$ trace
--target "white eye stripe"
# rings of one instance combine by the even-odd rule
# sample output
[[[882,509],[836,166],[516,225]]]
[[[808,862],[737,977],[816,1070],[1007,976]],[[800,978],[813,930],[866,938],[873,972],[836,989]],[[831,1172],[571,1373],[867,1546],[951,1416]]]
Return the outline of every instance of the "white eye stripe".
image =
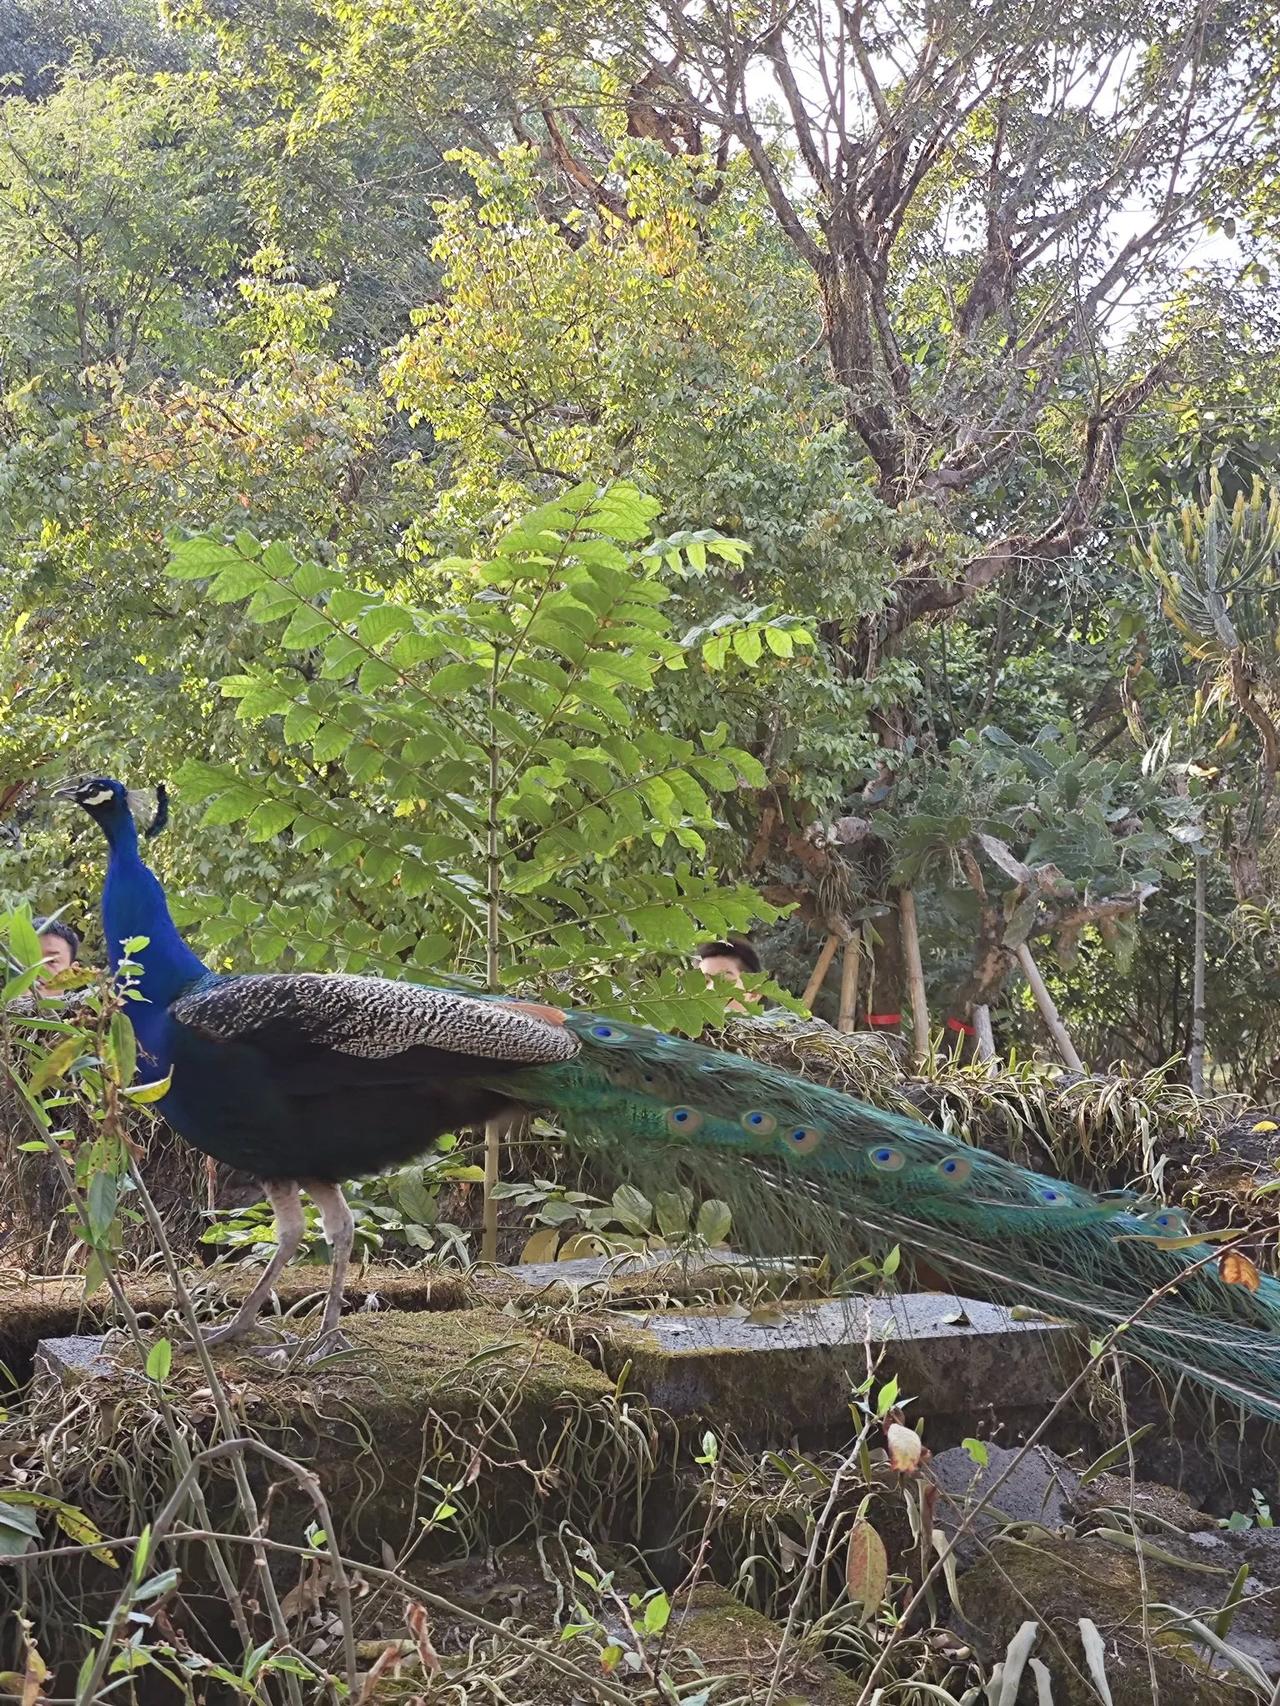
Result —
[[[99,806],[110,802],[115,797],[110,789],[99,791],[91,795],[80,795],[80,804],[87,806]]]

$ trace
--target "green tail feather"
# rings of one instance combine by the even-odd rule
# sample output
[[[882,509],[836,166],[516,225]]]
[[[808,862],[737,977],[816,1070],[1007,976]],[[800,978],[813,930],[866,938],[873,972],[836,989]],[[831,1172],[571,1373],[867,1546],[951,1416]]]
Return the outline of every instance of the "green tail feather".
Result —
[[[1190,1377],[1261,1416],[1280,1421],[1280,1283],[1264,1278],[1257,1293],[1221,1280],[1209,1246],[1169,1247],[1186,1225],[1174,1211],[1144,1212],[1132,1201],[1104,1200],[948,1137],[930,1126],[868,1107],[832,1088],[636,1026],[572,1012],[565,1019],[583,1045],[573,1061],[501,1078],[500,1087],[514,1098],[552,1113],[572,1141],[606,1152],[614,1170],[642,1178],[650,1196],[656,1183],[689,1182],[729,1203],[739,1241],[760,1253],[813,1253],[841,1268],[869,1249],[898,1243],[908,1260],[927,1261],[961,1291],[1034,1305],[1100,1333],[1137,1315],[1122,1343],[1157,1367]],[[1151,1295],[1172,1282],[1177,1288],[1152,1304]]]

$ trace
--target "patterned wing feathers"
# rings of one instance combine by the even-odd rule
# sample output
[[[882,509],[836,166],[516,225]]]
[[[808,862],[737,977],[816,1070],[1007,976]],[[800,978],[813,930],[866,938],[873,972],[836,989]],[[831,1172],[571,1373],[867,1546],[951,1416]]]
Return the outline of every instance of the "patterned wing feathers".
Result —
[[[394,980],[345,974],[285,973],[231,977],[202,985],[176,1001],[170,1011],[178,1023],[220,1040],[250,1040],[260,1033],[292,1033],[301,1042],[364,1060],[390,1059],[420,1046],[484,1061],[552,1065],[573,1058],[580,1045],[571,1032],[538,1009],[501,1001],[474,1000],[452,992]]]

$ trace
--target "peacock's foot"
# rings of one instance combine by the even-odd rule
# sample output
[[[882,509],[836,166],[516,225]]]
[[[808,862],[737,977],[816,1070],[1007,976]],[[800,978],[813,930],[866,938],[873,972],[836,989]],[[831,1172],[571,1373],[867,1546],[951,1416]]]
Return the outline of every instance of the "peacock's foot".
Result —
[[[303,1359],[306,1365],[311,1366],[334,1356],[352,1353],[356,1348],[338,1328],[332,1328],[322,1331],[314,1342],[309,1346]]]
[[[229,1324],[201,1333],[203,1345],[210,1348],[235,1343],[244,1343],[255,1338],[269,1337],[271,1342],[266,1348],[288,1347],[298,1342],[295,1336],[281,1333],[262,1320],[245,1320],[233,1319]]]

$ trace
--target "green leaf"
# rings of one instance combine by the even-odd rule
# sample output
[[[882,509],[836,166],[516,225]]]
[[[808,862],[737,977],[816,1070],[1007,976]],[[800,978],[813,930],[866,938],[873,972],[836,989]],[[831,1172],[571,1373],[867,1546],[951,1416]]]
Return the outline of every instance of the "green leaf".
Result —
[[[94,1174],[89,1184],[86,1203],[88,1222],[88,1234],[92,1244],[101,1245],[111,1227],[117,1207],[119,1194],[119,1182],[111,1172],[103,1170]]]
[[[132,1025],[121,1010],[112,1015],[109,1028],[107,1053],[114,1068],[114,1076],[118,1085],[127,1086],[132,1082],[137,1066],[137,1044]]]
[[[7,1497],[0,1497],[0,1557],[19,1557],[28,1550],[33,1540],[38,1542],[41,1537],[38,1521],[32,1512],[12,1502]]]
[[[9,946],[23,971],[42,966],[42,949],[31,919],[25,908],[9,915],[7,922]]]
[[[645,1604],[642,1626],[645,1633],[651,1635],[662,1633],[666,1628],[670,1618],[671,1608],[668,1597],[665,1593],[659,1592]]]
[[[654,1211],[653,1206],[637,1189],[629,1185],[622,1185],[614,1191],[611,1202],[617,1217],[631,1230],[641,1234],[647,1233],[652,1228]]]
[[[1080,1480],[1081,1486],[1086,1486],[1120,1463],[1127,1460],[1134,1444],[1152,1430],[1155,1424],[1149,1423],[1139,1428],[1091,1463],[1081,1474]]]
[[[163,1383],[168,1378],[172,1364],[172,1344],[167,1338],[162,1338],[154,1344],[148,1354],[145,1366],[147,1376],[158,1383]]]
[[[85,1298],[91,1297],[105,1283],[107,1276],[107,1268],[103,1257],[99,1251],[91,1249],[85,1268],[84,1287]]]
[[[188,579],[205,578],[237,559],[229,546],[208,536],[198,536],[181,542],[172,548],[167,572],[175,578]]]
[[[704,1202],[700,1207],[697,1220],[697,1234],[712,1247],[722,1245],[727,1241],[732,1225],[731,1211],[726,1203],[715,1199]]]
[[[669,1238],[681,1238],[689,1232],[693,1213],[694,1201],[692,1192],[685,1186],[675,1192],[657,1194],[654,1205],[658,1227],[663,1236]]]

